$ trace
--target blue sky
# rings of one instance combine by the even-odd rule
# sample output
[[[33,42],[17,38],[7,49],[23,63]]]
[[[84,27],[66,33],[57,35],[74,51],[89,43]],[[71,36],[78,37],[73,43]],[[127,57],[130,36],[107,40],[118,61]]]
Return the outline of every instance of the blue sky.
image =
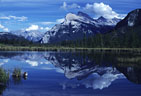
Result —
[[[141,0],[0,0],[0,31],[4,31],[19,30],[28,30],[26,31],[35,30],[46,31],[54,25],[59,23],[63,21],[63,19],[67,13],[71,12],[73,13],[77,13],[79,10],[88,14],[92,17],[95,18],[102,15],[103,16],[111,18],[116,17],[123,17],[129,12],[137,8],[141,8]]]

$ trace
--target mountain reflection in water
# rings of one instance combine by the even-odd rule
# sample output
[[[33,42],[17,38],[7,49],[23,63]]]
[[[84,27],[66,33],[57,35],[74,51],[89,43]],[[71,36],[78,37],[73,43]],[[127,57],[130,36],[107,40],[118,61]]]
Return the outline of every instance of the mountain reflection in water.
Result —
[[[58,85],[64,90],[70,89],[83,88],[87,89],[91,88],[95,90],[98,89],[102,90],[103,89],[110,87],[114,81],[118,80],[120,81],[127,78],[130,81],[134,84],[134,83],[139,84],[141,84],[141,64],[140,66],[141,58],[141,54],[137,53],[125,53],[127,54],[119,53],[103,53],[95,52],[91,53],[79,52],[74,53],[64,52],[60,53],[54,52],[0,52],[0,66],[8,70],[10,70],[11,73],[14,68],[18,67],[22,69],[22,71],[26,71],[30,74],[26,81],[25,80],[21,80],[22,83],[18,85],[14,85],[14,84],[11,79],[9,83],[9,89],[12,88],[16,88],[15,86],[27,88],[29,87],[28,84],[30,81],[30,85],[34,85],[33,88],[34,90],[34,86],[38,88],[43,87],[47,88],[46,87],[41,83],[49,83],[50,88],[54,86],[56,86],[56,90],[59,92]],[[3,96],[10,96],[10,91],[6,90],[5,92],[4,90],[5,88],[0,87],[0,93],[1,95],[3,90]],[[52,79],[55,81],[44,81],[47,79]],[[49,74],[50,77],[46,77],[46,74]],[[53,78],[60,78],[60,80],[56,79]],[[64,74],[66,78],[63,77],[63,73]],[[40,83],[38,84],[34,83],[36,82]],[[45,90],[50,90],[48,88]],[[30,89],[27,91],[31,91]],[[36,96],[40,96],[38,95],[36,94]],[[55,82],[55,84],[52,83]],[[19,95],[14,95],[17,96]],[[20,95],[23,96],[25,95]]]

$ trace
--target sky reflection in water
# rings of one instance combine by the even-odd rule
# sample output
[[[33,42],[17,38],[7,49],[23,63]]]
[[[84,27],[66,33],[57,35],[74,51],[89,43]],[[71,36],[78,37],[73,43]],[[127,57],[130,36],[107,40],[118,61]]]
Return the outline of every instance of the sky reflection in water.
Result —
[[[108,58],[106,53],[105,55],[97,53],[96,54],[74,53],[65,53],[45,52],[1,52],[0,55],[0,66],[12,72],[13,69],[18,67],[22,69],[22,72],[26,72],[25,71],[29,73],[27,80],[22,79],[21,78],[20,83],[13,83],[12,77],[10,80],[10,84],[9,85],[3,93],[3,96],[58,96],[89,96],[93,96],[93,94],[100,96],[131,96],[135,95],[136,96],[140,96],[141,92],[138,90],[141,90],[141,86],[133,83],[140,83],[140,77],[137,77],[136,73],[132,70],[136,69],[133,67],[124,67],[120,68],[119,64],[120,63],[116,61],[118,57],[112,54],[113,55],[108,55],[109,57]],[[121,70],[124,68],[124,70],[128,69],[126,73]]]

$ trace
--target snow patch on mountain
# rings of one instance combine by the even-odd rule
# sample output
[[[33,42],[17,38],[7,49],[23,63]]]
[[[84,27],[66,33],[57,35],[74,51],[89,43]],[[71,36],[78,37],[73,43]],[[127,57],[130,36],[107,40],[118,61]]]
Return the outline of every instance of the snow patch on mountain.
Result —
[[[69,24],[70,22],[75,20],[79,20],[83,19],[83,18],[72,13],[68,13],[66,16],[65,20],[66,20],[65,24]]]
[[[40,39],[41,41],[41,39],[43,36],[45,32],[33,31],[32,31],[18,30],[16,31],[11,31],[10,33],[20,36],[22,36],[26,39],[34,42],[38,42]]]
[[[140,19],[141,15],[141,9],[136,9],[128,13],[128,15],[115,26],[115,29],[119,29],[127,27],[134,27],[141,26],[141,17]]]
[[[116,18],[108,19],[105,18],[101,16],[101,18],[100,16],[97,20],[99,24],[100,25],[104,25],[115,26],[121,19]]]
[[[90,17],[90,16],[85,13],[81,12],[76,13],[78,14],[68,13],[66,16],[64,22],[63,22],[60,24],[55,25],[54,27],[47,32],[46,32],[41,41],[41,43],[49,43],[57,41],[69,40],[73,40],[77,38],[82,39],[84,35],[82,34],[87,34],[87,36],[89,36],[93,35],[97,33],[103,33],[107,31],[112,29],[120,20],[120,19],[115,18],[111,19],[107,19],[103,17],[97,18],[99,19],[94,19]]]
[[[10,34],[8,32],[0,32],[0,35]]]
[[[103,17],[102,16],[97,19],[94,19],[89,16],[86,14],[82,12],[78,12],[78,14],[77,15],[72,13],[68,13],[65,18],[65,22],[64,20],[63,25],[69,25],[70,24],[76,26],[78,24],[82,23],[86,23],[100,26],[101,25],[110,25],[115,26],[121,19],[116,18],[108,19],[107,19]]]
[[[82,12],[78,12],[78,14],[68,13],[65,18],[65,22],[64,20],[63,25],[67,25],[70,24],[76,26],[76,25],[80,25],[82,23],[92,24],[96,23],[94,19],[93,19],[89,16],[86,14]]]
[[[130,15],[128,19],[128,26],[132,26],[130,27],[134,26],[136,18],[137,18],[139,10],[135,11],[131,14]]]
[[[48,42],[49,42],[50,37],[49,33],[47,36],[47,34],[42,38],[41,43]]]

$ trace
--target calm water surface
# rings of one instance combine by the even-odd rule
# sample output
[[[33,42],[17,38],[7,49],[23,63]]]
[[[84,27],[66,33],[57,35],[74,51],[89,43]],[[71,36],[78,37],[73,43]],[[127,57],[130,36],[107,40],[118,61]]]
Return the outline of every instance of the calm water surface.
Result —
[[[141,54],[137,53],[130,53],[126,54],[116,53],[106,53],[90,52],[92,53],[86,52],[81,53],[77,52],[75,53],[63,52],[59,53],[57,52],[0,52],[0,66],[9,71],[12,72],[14,68],[19,68],[24,72],[28,72],[28,78],[24,79],[25,78],[21,78],[18,80],[16,80],[11,77],[9,83],[7,87],[4,87],[0,86],[0,96],[56,96],[141,96]]]

